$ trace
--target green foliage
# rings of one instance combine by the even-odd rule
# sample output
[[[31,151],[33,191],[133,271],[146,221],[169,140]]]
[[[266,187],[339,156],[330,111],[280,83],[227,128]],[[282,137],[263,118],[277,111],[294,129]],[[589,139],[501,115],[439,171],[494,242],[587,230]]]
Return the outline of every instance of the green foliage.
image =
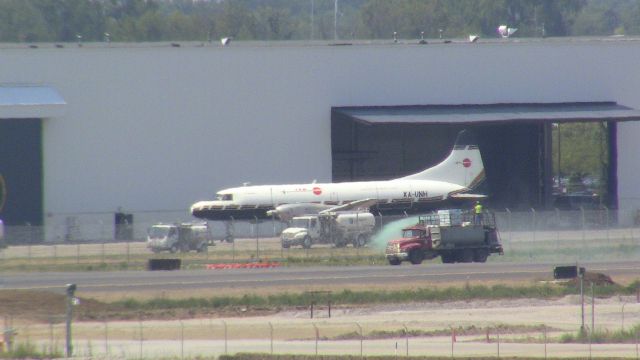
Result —
[[[59,41],[73,42],[80,35],[83,41],[103,41],[107,32],[111,40],[120,42],[133,41],[205,40],[231,36],[237,39],[246,40],[334,39],[334,0],[229,0],[213,1],[179,0],[171,1],[147,0],[4,0],[0,3],[0,41],[10,42]],[[377,0],[352,0],[339,2],[336,33],[340,39],[362,38],[390,39],[396,31],[400,38],[415,39],[423,32],[428,37],[464,36],[475,33],[488,37],[496,37],[496,27],[503,24],[518,28],[518,36],[546,36],[636,34],[640,33],[640,3],[632,0]]]
[[[568,333],[562,334],[559,340],[560,343],[635,343],[637,340],[640,333],[640,324],[637,324],[629,329],[623,329],[614,331],[597,329],[591,333],[588,330],[582,329],[575,333]]]
[[[0,352],[0,358],[13,359],[47,359],[60,358],[64,357],[63,353],[59,349],[43,348],[39,350],[34,344],[27,342],[19,342],[14,344],[12,351]]]

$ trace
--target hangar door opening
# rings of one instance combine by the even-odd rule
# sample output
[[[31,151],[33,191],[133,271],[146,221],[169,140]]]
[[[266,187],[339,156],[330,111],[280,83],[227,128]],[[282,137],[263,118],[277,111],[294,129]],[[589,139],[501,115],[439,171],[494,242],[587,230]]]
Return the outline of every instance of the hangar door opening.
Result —
[[[467,129],[474,133],[481,151],[487,179],[473,192],[489,195],[487,202],[491,207],[518,210],[534,208],[553,208],[556,204],[559,179],[567,176],[563,170],[562,147],[566,150],[572,140],[561,134],[571,126],[564,123],[598,123],[601,128],[605,129],[603,143],[607,150],[603,152],[607,185],[604,205],[614,209],[617,204],[616,121],[640,119],[640,112],[611,103],[593,103],[458,105],[397,106],[385,107],[341,107],[332,109],[332,140],[333,182],[346,181],[391,179],[415,173],[438,163],[448,155],[460,130]],[[559,149],[561,161],[559,170],[554,163]],[[559,140],[554,136],[560,128],[560,149],[554,148]],[[564,174],[558,178],[558,170]]]
[[[42,141],[42,119],[32,118],[34,119],[0,119],[0,217],[6,225],[28,225],[41,226],[43,221],[43,186]]]

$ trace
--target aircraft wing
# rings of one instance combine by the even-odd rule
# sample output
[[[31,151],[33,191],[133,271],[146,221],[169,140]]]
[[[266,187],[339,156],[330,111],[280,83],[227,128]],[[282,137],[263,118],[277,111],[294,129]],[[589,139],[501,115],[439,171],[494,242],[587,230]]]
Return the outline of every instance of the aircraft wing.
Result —
[[[320,210],[320,214],[322,214],[339,211],[360,210],[368,210],[371,206],[375,205],[378,201],[377,199],[361,199],[363,200],[358,200],[345,204],[337,206],[321,211]]]

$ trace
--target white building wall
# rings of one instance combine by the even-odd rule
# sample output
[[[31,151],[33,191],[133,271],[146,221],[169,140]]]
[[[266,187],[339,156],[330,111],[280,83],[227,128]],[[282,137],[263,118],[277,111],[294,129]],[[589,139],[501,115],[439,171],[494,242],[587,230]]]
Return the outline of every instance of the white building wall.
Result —
[[[296,46],[253,46],[236,42],[228,47],[194,47],[101,45],[55,49],[7,49],[0,51],[0,83],[45,83],[58,89],[68,104],[63,117],[45,120],[44,133],[45,213],[53,214],[87,212],[111,212],[120,207],[128,211],[187,209],[192,202],[212,197],[216,190],[250,181],[254,184],[331,180],[330,110],[331,106],[524,102],[613,101],[640,109],[640,72],[636,71],[640,52],[639,41],[575,41],[551,40],[539,41],[413,45]],[[640,207],[640,191],[635,183],[640,174],[638,163],[640,124],[626,123],[619,126],[619,184],[621,207]]]

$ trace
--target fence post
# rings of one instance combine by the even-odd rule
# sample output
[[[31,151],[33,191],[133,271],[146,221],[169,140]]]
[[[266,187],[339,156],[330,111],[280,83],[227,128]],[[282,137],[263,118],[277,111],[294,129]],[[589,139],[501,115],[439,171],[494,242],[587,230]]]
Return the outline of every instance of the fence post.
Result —
[[[110,351],[109,352],[109,347],[108,328],[108,323],[106,320],[104,323],[104,330],[105,348],[105,353],[107,356],[108,358]]]
[[[221,320],[224,330],[224,353],[226,356],[228,347],[227,348],[228,342],[227,323],[223,320]]]
[[[588,340],[589,358],[591,360],[592,358],[592,337],[593,329],[590,329],[589,331]]]
[[[607,243],[609,243],[610,237],[610,229],[609,216],[609,211],[608,207],[604,206],[605,213],[606,219],[606,229],[607,239]]]
[[[636,328],[635,337],[635,344],[636,356],[636,360],[640,360],[640,355],[638,343],[639,343],[639,335],[638,337],[639,332]]]
[[[592,306],[591,313],[592,317],[591,326],[591,332],[595,331],[595,305],[594,288],[594,284],[595,283],[591,282],[591,290]]]
[[[624,331],[624,309],[627,302],[624,302],[622,306],[621,313],[621,330]]]
[[[235,247],[236,243],[235,238],[235,225],[234,221],[235,221],[233,217],[231,217],[231,225],[230,225],[233,230],[234,234],[232,240],[232,259],[235,263],[236,255],[236,251]]]
[[[454,344],[456,340],[456,337],[455,330],[452,326],[451,331],[451,358],[454,358]]]
[[[581,214],[582,232],[582,236],[583,248],[586,248],[586,225],[585,212],[584,207],[581,206],[580,208]]]
[[[184,359],[184,324],[181,318],[180,322],[181,332],[181,359]]]
[[[543,328],[543,332],[544,350],[544,359],[546,360],[547,358],[547,330],[545,325]]]
[[[143,323],[141,319],[139,321],[139,358],[142,359],[143,357]]]
[[[560,227],[558,224],[556,231],[556,250],[559,249],[560,235]],[[560,219],[560,210],[557,208],[555,208],[556,217],[556,221]]]
[[[126,260],[127,266],[129,265],[130,261],[130,240],[127,240],[126,243]]]
[[[532,231],[533,241],[535,244],[536,238],[536,212],[534,208],[531,208],[532,216]]]
[[[511,250],[512,236],[512,214],[509,208],[505,208],[506,213],[507,211],[508,217],[507,215],[508,221],[509,240],[509,247]]]
[[[259,262],[260,262],[259,248],[259,225],[257,216],[254,216],[256,222],[255,224],[256,242],[256,261]]]
[[[497,343],[497,357],[499,360],[500,356],[500,334],[499,327],[496,327]]]
[[[270,328],[270,354],[273,355],[273,326],[271,322],[268,322],[268,324]]]
[[[407,324],[403,324],[404,329],[405,333],[406,357],[410,356],[409,355],[409,336],[408,329],[406,325]]]
[[[52,355],[54,352],[54,330],[53,319],[50,315],[49,320],[49,350]]]
[[[311,324],[313,325],[315,334],[315,355],[316,359],[318,355],[318,346],[319,334],[319,330],[316,325],[315,323]]]
[[[362,328],[359,323],[356,322],[356,326],[358,327],[360,335],[360,357],[362,360],[363,356],[363,332]]]

